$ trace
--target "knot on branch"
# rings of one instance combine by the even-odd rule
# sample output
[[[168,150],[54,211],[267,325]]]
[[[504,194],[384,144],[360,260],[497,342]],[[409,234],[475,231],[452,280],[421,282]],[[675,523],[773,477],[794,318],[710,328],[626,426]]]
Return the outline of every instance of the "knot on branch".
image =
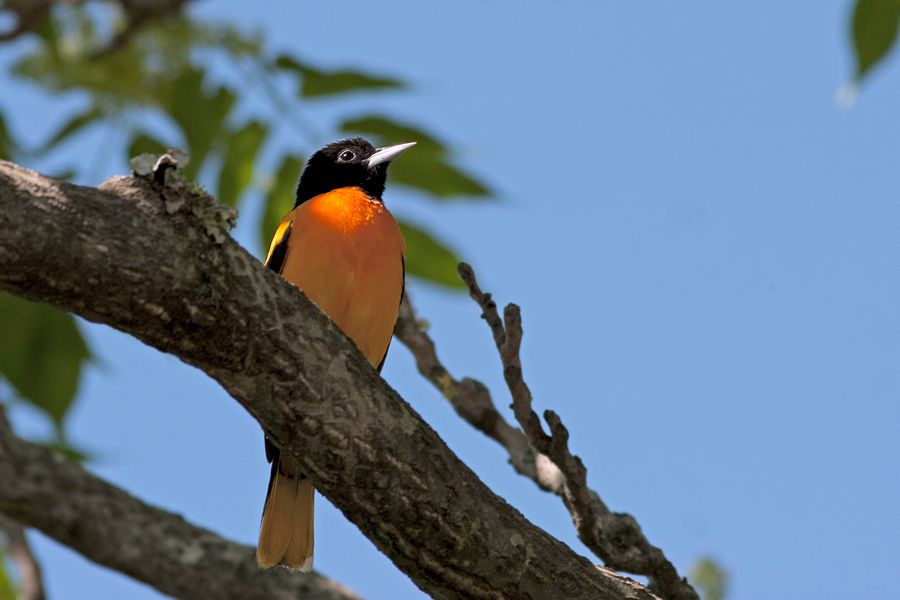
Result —
[[[132,173],[134,177],[142,178],[152,183],[160,192],[164,201],[166,212],[171,215],[181,212],[189,212],[200,221],[205,233],[217,244],[223,243],[227,234],[235,225],[238,214],[236,209],[220,203],[196,183],[188,181],[178,169],[183,168],[189,163],[189,156],[185,151],[170,148],[165,154],[159,155],[144,153],[131,159]]]

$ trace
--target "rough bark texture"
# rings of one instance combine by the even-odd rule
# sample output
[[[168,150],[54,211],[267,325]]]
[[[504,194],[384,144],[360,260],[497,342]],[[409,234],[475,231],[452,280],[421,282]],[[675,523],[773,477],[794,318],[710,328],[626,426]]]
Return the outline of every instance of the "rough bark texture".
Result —
[[[48,302],[97,322],[110,324],[209,373],[262,424],[279,446],[294,457],[324,495],[424,591],[437,598],[531,598],[535,599],[622,598],[654,598],[653,594],[632,581],[600,569],[531,523],[489,489],[452,453],[432,429],[379,377],[349,340],[296,289],[263,266],[230,238],[217,245],[207,235],[210,210],[198,197],[187,197],[183,206],[162,197],[162,188],[142,178],[116,178],[93,190],[53,180],[0,161],[0,288],[33,300]]]
[[[285,600],[301,598],[311,600],[361,600],[358,596],[336,583],[316,574],[293,574],[285,570],[260,571],[256,566],[254,549],[225,540],[211,532],[188,523],[181,517],[148,505],[85,471],[75,463],[15,437],[0,415],[0,511],[17,521],[27,523],[92,560],[149,584],[166,594],[183,599]]]

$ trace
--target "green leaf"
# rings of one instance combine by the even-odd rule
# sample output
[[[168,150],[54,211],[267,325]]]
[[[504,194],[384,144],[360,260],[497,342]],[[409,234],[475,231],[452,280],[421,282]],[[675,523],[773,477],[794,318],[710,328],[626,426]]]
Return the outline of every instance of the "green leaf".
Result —
[[[58,56],[60,52],[59,47],[59,42],[61,38],[60,31],[52,12],[47,17],[39,21],[37,25],[33,30],[43,43],[47,52],[54,56]]]
[[[76,175],[76,171],[71,168],[61,170],[44,173],[49,177],[60,180],[65,181],[71,181]]]
[[[43,37],[45,43],[24,55],[13,65],[12,73],[27,78],[53,92],[60,93],[78,89],[91,93],[94,104],[123,106],[135,102],[154,104],[154,94],[164,79],[156,77],[148,68],[148,52],[135,40],[115,52],[92,58],[90,53],[96,42],[91,32],[85,29],[72,30],[72,19],[60,18],[58,24],[48,19],[51,26]],[[176,69],[170,61],[164,64],[170,69]],[[73,9],[64,11],[70,15],[79,10]]]
[[[83,129],[93,124],[104,117],[105,113],[97,106],[93,106],[74,116],[68,121],[46,142],[38,149],[38,153],[44,153]]]
[[[385,143],[400,143],[410,141],[417,141],[416,151],[423,151],[441,154],[446,153],[446,147],[434,135],[412,125],[400,123],[381,115],[367,115],[346,120],[340,124],[341,130],[348,133],[358,133],[372,137]]]
[[[38,30],[44,42],[35,46],[14,64],[13,72],[55,92],[62,92],[77,89],[91,93],[94,103],[107,107],[132,109],[139,105],[165,109],[171,94],[173,82],[183,70],[196,62],[198,51],[228,52],[232,57],[260,59],[263,38],[257,34],[245,35],[236,27],[195,21],[183,13],[144,23],[125,45],[112,52],[95,54],[108,40],[96,32],[109,30],[109,15],[89,9],[81,3],[66,3],[66,7],[58,7]]]
[[[360,134],[374,139],[383,145],[411,141],[416,141],[417,145],[391,166],[389,181],[418,189],[436,198],[446,200],[467,197],[471,199],[487,199],[491,192],[482,182],[448,162],[446,146],[433,135],[414,126],[399,123],[379,115],[369,115],[344,121],[340,126],[341,131],[350,134]]]
[[[691,570],[688,578],[692,585],[699,589],[704,600],[724,600],[727,594],[728,582],[728,574],[725,570],[721,568],[715,560],[711,558],[703,558],[696,563]]]
[[[85,463],[92,459],[94,456],[85,450],[72,445],[61,436],[58,436],[59,439],[47,442],[37,443],[37,445],[57,453],[72,461],[79,463]]]
[[[165,153],[167,149],[166,145],[156,139],[145,133],[138,133],[130,142],[127,149],[127,159],[129,160],[134,157],[147,153],[157,155],[161,155]]]
[[[181,129],[187,143],[191,161],[183,173],[188,180],[194,179],[217,139],[225,130],[225,122],[236,100],[235,94],[223,87],[219,87],[212,91],[205,90],[203,86],[204,73],[193,67],[188,67],[177,77],[164,107]]]
[[[7,563],[4,548],[0,547],[0,600],[16,600],[17,594],[15,587],[12,580],[9,576],[6,570],[6,565]]]
[[[268,133],[267,127],[255,121],[251,121],[239,129],[229,133],[225,141],[226,149],[219,177],[216,195],[221,202],[230,206],[235,206],[240,196],[252,180],[257,155]]]
[[[406,87],[403,81],[392,78],[377,76],[354,70],[346,70],[324,71],[298,61],[292,57],[285,55],[280,55],[274,63],[279,68],[297,73],[302,77],[301,95],[308,98],[317,98],[342,94],[389,89],[402,89]]]
[[[0,371],[21,398],[49,415],[59,431],[76,393],[83,365],[91,356],[72,315],[42,304],[32,303],[7,294],[0,294],[0,329],[3,333],[0,343]]]
[[[14,154],[15,146],[16,145],[7,128],[2,114],[0,114],[0,160],[11,160]]]
[[[286,156],[282,161],[269,188],[265,201],[266,205],[261,223],[260,233],[262,246],[267,252],[271,240],[281,220],[294,206],[296,195],[296,188],[303,163],[303,158],[296,156]]]
[[[852,36],[857,65],[856,72],[856,80],[861,81],[888,53],[895,44],[900,24],[900,0],[858,0],[855,6],[852,21]]]
[[[437,156],[424,153],[418,154],[413,149],[391,166],[389,181],[405,185],[421,190],[441,199],[457,199],[461,196],[473,199],[486,199],[491,192],[483,183]]]
[[[466,289],[458,275],[457,268],[460,261],[455,252],[443,242],[438,240],[429,233],[415,225],[402,221],[398,222],[406,243],[406,260],[405,264],[407,273],[431,282],[453,289]]]

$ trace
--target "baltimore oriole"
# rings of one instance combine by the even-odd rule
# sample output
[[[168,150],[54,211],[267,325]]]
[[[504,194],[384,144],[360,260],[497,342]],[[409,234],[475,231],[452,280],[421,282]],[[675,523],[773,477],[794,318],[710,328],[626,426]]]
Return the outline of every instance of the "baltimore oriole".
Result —
[[[266,265],[299,288],[352,339],[369,361],[380,370],[386,356],[404,289],[404,240],[397,224],[381,200],[390,161],[415,143],[376,148],[362,137],[330,143],[310,157],[299,181],[294,209],[280,222],[267,254]],[[266,436],[265,443],[266,455],[272,466],[257,548],[257,563],[264,568],[280,565],[307,572],[313,567],[313,510],[314,488],[291,457],[281,454]]]

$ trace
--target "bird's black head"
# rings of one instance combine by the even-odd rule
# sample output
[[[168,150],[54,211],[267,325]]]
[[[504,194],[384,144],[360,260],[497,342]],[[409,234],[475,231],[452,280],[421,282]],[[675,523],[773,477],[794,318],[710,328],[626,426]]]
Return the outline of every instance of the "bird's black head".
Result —
[[[359,187],[372,197],[380,199],[385,187],[387,168],[391,160],[416,143],[415,142],[380,148],[376,148],[364,138],[353,138],[332,143],[313,154],[308,161],[298,184],[296,206],[317,195],[343,187]]]

